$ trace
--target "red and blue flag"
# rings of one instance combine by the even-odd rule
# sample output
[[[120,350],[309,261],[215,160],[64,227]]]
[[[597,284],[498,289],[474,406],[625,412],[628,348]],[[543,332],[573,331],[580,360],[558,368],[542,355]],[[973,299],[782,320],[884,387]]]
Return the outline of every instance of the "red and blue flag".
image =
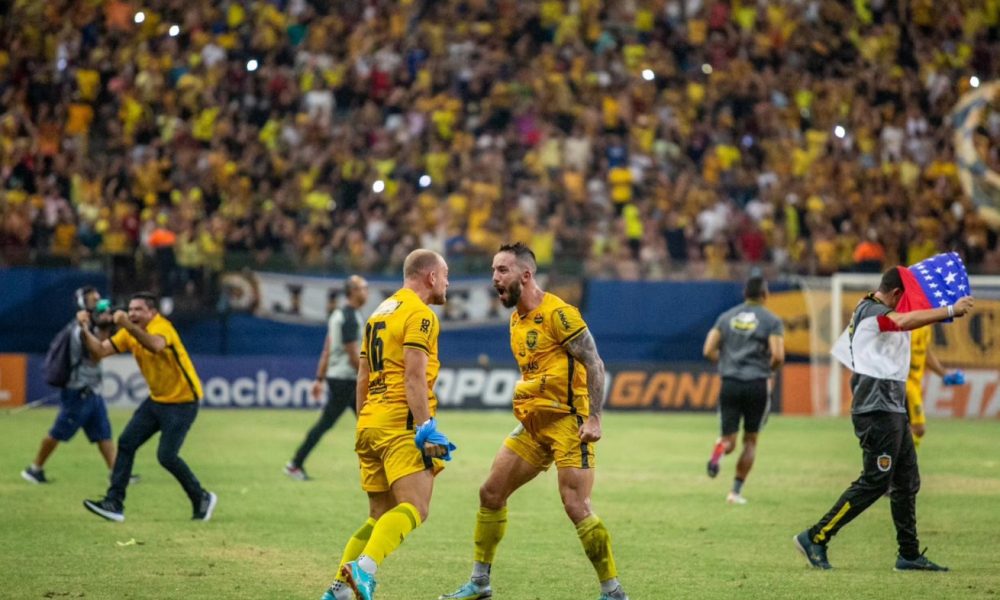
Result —
[[[936,308],[953,305],[961,298],[972,294],[969,278],[964,264],[957,253],[950,252],[936,255],[909,267],[898,267],[904,284],[904,293],[895,310],[899,312]]]

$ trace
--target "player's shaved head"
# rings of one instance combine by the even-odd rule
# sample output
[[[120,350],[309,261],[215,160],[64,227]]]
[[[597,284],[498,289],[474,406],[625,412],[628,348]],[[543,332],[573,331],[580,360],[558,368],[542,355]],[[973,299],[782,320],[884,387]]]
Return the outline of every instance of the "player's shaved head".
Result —
[[[424,249],[419,249],[411,252],[405,259],[403,269],[405,279],[414,279],[444,263],[444,259],[437,253],[433,251]]]
[[[529,271],[533,274],[537,271],[537,264],[535,256],[532,250],[527,246],[519,241],[513,244],[505,244],[500,246],[498,252],[504,252],[513,254],[521,267]]]

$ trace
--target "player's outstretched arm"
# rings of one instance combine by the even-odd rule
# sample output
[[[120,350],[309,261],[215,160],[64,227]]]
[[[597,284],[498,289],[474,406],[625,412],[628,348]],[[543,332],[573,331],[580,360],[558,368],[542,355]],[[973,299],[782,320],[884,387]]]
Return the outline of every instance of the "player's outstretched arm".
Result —
[[[601,436],[601,427],[600,422],[604,399],[605,373],[605,365],[598,352],[595,341],[590,331],[587,330],[565,344],[567,352],[586,367],[590,415],[587,421],[580,427],[580,437],[582,442],[597,442]]]
[[[971,311],[974,306],[974,299],[970,296],[965,296],[957,301],[955,305],[923,310],[919,310],[903,313],[892,312],[887,315],[901,330],[908,331],[954,317],[963,317]]]

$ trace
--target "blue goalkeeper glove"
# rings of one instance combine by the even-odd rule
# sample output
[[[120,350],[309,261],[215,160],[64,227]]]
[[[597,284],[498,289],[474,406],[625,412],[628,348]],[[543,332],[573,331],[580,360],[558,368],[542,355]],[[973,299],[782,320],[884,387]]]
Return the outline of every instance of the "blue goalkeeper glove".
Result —
[[[958,370],[948,373],[946,373],[942,379],[945,386],[950,386],[961,385],[965,384],[965,379],[964,372],[960,370]]]
[[[418,449],[423,453],[425,442],[443,447],[446,453],[442,456],[438,457],[446,461],[451,461],[451,452],[457,449],[455,445],[449,441],[445,435],[437,430],[436,421],[433,417],[417,428],[415,434],[415,442]]]

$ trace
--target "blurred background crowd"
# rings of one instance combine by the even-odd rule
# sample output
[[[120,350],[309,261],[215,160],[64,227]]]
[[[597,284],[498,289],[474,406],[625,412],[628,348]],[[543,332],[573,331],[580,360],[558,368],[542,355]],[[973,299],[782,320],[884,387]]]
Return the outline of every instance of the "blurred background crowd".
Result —
[[[532,245],[542,265],[564,273],[625,278],[729,278],[746,265],[760,265],[773,272],[820,275],[917,261],[944,249],[959,250],[973,273],[1000,269],[997,237],[959,187],[949,114],[963,92],[1000,76],[1000,3],[995,0],[769,0],[424,0],[230,0],[221,2],[89,0],[5,0],[0,42],[0,265],[81,264],[111,269],[115,291],[148,286],[165,295],[212,296],[223,270],[352,271],[395,274],[408,251],[422,245],[448,256],[454,272],[488,273],[489,258],[500,243],[517,239]],[[975,134],[987,168],[1000,171],[1000,112],[994,110]]]

